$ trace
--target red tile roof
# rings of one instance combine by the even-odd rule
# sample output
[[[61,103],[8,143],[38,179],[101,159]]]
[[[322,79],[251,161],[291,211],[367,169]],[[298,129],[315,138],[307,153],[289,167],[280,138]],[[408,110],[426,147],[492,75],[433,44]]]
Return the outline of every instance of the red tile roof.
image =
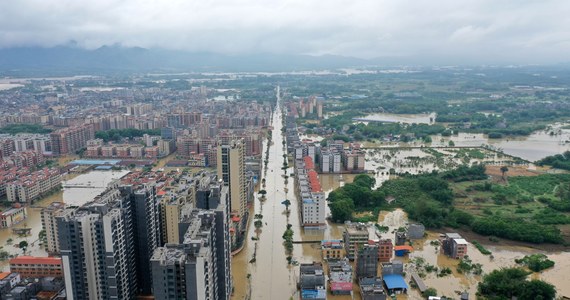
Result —
[[[413,247],[408,245],[402,245],[400,246],[395,246],[394,249],[395,251],[402,250],[407,250],[411,252],[412,250],[413,252]]]
[[[61,265],[62,263],[62,259],[57,257],[42,257],[24,256],[20,256],[15,258],[14,258],[9,261],[10,264],[44,264]]]
[[[309,170],[314,169],[314,163],[311,157],[310,156],[306,156],[304,157],[303,157],[305,165],[305,169]]]

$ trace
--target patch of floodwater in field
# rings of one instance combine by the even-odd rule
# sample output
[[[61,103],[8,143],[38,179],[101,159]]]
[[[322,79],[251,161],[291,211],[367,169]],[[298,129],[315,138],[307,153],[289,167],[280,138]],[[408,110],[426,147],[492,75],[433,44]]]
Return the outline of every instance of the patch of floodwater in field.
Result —
[[[497,139],[489,139],[485,134],[461,133],[449,137],[433,136],[432,146],[448,145],[450,140],[457,146],[475,146],[488,145],[496,149],[502,150],[504,153],[532,161],[538,160],[547,156],[558,154],[570,150],[570,134],[570,130],[566,129],[558,129],[556,135],[550,135],[550,131],[537,131],[526,137],[512,137]]]
[[[497,269],[516,266],[515,259],[524,257],[526,255],[537,253],[545,253],[549,259],[555,261],[555,266],[540,273],[534,273],[528,278],[540,278],[554,285],[558,292],[558,296],[570,295],[570,257],[570,252],[546,252],[527,247],[519,246],[493,245],[483,245],[492,253],[492,257],[481,254],[477,248],[469,241],[467,254],[473,263],[478,263],[482,264],[483,275]],[[434,273],[427,273],[424,282],[427,287],[434,287],[440,295],[456,297],[458,292],[467,291],[474,300],[477,286],[482,277],[470,274],[462,274],[457,272],[457,267],[459,260],[452,259],[441,253],[440,248],[429,242],[439,239],[440,232],[428,231],[427,237],[421,240],[413,241],[414,251],[407,257],[395,257],[394,259],[405,262],[407,271],[406,282],[411,281],[410,271],[414,271],[413,265],[408,263],[419,257],[423,258],[426,264],[435,265],[440,269],[447,267],[452,270],[452,274],[444,277],[439,277]],[[391,212],[381,212],[379,216],[379,223],[390,228],[390,233],[399,227],[407,225],[408,221],[405,212],[398,209]],[[419,299],[420,295],[417,289],[409,289],[409,299]]]
[[[400,114],[380,113],[377,113],[357,118],[353,118],[354,121],[359,122],[376,122],[395,123],[418,124],[433,124],[436,117],[436,113],[426,114]]]

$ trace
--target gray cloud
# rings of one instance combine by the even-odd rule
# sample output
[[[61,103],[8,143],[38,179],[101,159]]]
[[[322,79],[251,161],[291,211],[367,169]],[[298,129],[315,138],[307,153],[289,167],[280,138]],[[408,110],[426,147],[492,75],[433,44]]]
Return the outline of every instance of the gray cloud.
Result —
[[[92,49],[103,45],[120,44],[125,46],[154,47],[235,54],[250,53],[332,54],[369,58],[378,57],[410,57],[458,61],[493,62],[552,62],[567,61],[570,48],[570,0],[502,0],[432,0],[226,0],[49,0],[17,0],[4,5],[0,11],[0,47],[31,46],[54,46],[76,42],[79,46]]]

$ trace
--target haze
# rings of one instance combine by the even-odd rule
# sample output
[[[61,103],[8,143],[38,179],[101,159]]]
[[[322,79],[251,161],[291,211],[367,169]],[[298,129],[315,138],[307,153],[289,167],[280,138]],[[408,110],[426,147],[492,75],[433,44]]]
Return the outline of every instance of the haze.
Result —
[[[548,63],[567,62],[570,48],[570,2],[563,0],[541,1],[459,1],[455,0],[425,1],[399,1],[365,0],[354,1],[260,0],[166,1],[114,0],[83,1],[69,0],[18,0],[4,5],[0,11],[0,48],[70,45],[93,50],[104,45],[119,45],[127,47],[161,48],[227,54],[299,54],[320,55],[329,54],[367,58],[408,58],[412,61],[447,63]]]

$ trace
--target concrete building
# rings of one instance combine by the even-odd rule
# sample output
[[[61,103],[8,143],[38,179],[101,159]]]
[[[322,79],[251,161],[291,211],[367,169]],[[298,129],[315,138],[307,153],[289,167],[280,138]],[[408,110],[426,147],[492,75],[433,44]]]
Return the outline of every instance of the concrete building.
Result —
[[[405,231],[396,231],[395,234],[395,244],[396,246],[400,246],[405,244],[407,239],[407,235]]]
[[[324,240],[322,241],[321,242],[321,246],[322,258],[328,261],[340,260],[344,258],[345,256],[345,250],[343,245],[342,240]]]
[[[205,174],[198,182],[196,194],[196,207],[200,209],[204,209],[213,211],[215,215],[215,227],[216,237],[215,248],[217,276],[218,299],[230,300],[232,287],[231,274],[231,251],[232,239],[230,236],[230,229],[231,225],[230,218],[230,211],[229,188],[223,185],[222,181],[218,180],[216,176]]]
[[[382,279],[377,277],[367,277],[365,278],[359,278],[360,293],[362,300],[386,300],[388,297],[383,285]]]
[[[156,187],[152,184],[135,186],[131,185],[124,185],[119,188],[123,197],[129,202],[132,208],[132,213],[134,229],[134,251],[137,270],[136,274],[139,287],[138,294],[151,295],[151,285],[150,270],[149,260],[152,256],[155,248],[159,246],[160,236],[159,209],[156,199]]]
[[[94,139],[94,129],[92,124],[85,124],[83,125],[70,127],[58,130],[50,134],[52,150],[53,155],[59,156],[60,155],[74,154],[78,150],[87,146],[87,141],[93,139]]]
[[[127,201],[122,201],[118,190],[114,190],[101,197],[99,201],[88,204],[78,209],[68,209],[58,218],[58,227],[61,253],[63,262],[66,290],[69,299],[134,299],[138,288],[135,273],[136,268],[132,227],[132,219],[129,208],[120,207]]]
[[[63,277],[62,266],[62,259],[58,257],[43,257],[21,256],[17,257],[9,260],[10,267],[10,271],[14,273],[19,273],[22,278],[56,277]]]
[[[155,250],[150,262],[152,269],[152,278],[153,294],[156,299],[185,299],[189,300],[208,299],[219,299],[220,292],[217,284],[218,278],[215,244],[216,246],[215,213],[211,211],[201,210],[195,210],[192,215],[186,231],[183,235],[182,244],[176,245],[168,244]],[[223,299],[230,299],[228,295]]]
[[[356,260],[356,274],[358,278],[367,277],[376,277],[378,268],[378,246],[373,244],[368,243],[361,246],[358,250]]]
[[[353,289],[352,287],[353,277],[353,270],[351,265],[345,260],[341,260],[337,261],[332,261],[328,263],[329,277],[329,284],[330,290],[333,295],[350,295]]]
[[[364,224],[360,223],[349,223],[345,225],[345,229],[343,233],[343,238],[347,256],[351,260],[355,259],[356,250],[360,247],[368,243],[369,237],[368,229]]]
[[[230,144],[218,146],[217,173],[223,183],[229,187],[230,203],[230,210],[232,214],[237,216],[243,220],[247,212],[247,182],[245,174],[245,151],[243,143],[239,140],[232,140]]]
[[[301,215],[302,219],[302,224],[305,229],[318,229],[326,226],[325,217],[326,201],[324,193],[321,188],[320,182],[317,173],[314,169],[314,164],[312,160],[309,156],[305,156],[302,160],[295,161],[296,172],[295,181],[298,188],[298,194],[302,201]]]
[[[326,293],[325,277],[322,265],[321,263],[313,262],[314,263],[302,264],[300,265],[300,269],[299,286],[301,290],[301,299],[303,300],[310,299],[325,300],[327,292]]]
[[[66,209],[56,217],[57,221],[60,251],[63,263],[66,290],[68,299],[134,299],[136,295],[147,295],[151,294],[150,269],[149,260],[159,240],[159,228],[154,186],[150,185],[140,185],[109,189],[82,207]]]
[[[23,221],[27,218],[27,210],[25,206],[21,206],[23,207],[18,207],[10,208],[2,212],[0,212],[0,228],[7,228],[17,224]]]
[[[59,254],[59,249],[58,234],[56,217],[64,211],[65,205],[63,202],[54,202],[41,210],[41,217],[42,227],[45,232],[46,236],[46,240],[45,249],[50,255]]]
[[[321,149],[320,154],[320,165],[322,173],[339,173],[343,170],[341,168],[342,164],[342,160],[341,153],[334,150],[325,149]]]
[[[408,235],[409,239],[413,240],[416,239],[422,239],[424,236],[425,230],[425,226],[422,224],[410,224],[408,227]]]
[[[348,171],[363,171],[365,168],[365,152],[360,150],[353,149],[349,149],[342,152],[342,161],[344,168]]]
[[[467,254],[467,250],[468,242],[464,239],[457,233],[446,233],[441,242],[443,247],[441,248],[446,255],[452,258],[458,259],[462,259]]]
[[[6,184],[6,191],[7,197],[9,202],[31,203],[40,198],[47,193],[57,188],[61,187],[61,177],[59,169],[53,168],[52,169],[44,168],[44,169],[36,171],[20,177]]]
[[[374,241],[374,242],[378,247],[378,260],[381,262],[390,262],[393,256],[394,252],[394,247],[391,239],[380,239],[382,240]]]

